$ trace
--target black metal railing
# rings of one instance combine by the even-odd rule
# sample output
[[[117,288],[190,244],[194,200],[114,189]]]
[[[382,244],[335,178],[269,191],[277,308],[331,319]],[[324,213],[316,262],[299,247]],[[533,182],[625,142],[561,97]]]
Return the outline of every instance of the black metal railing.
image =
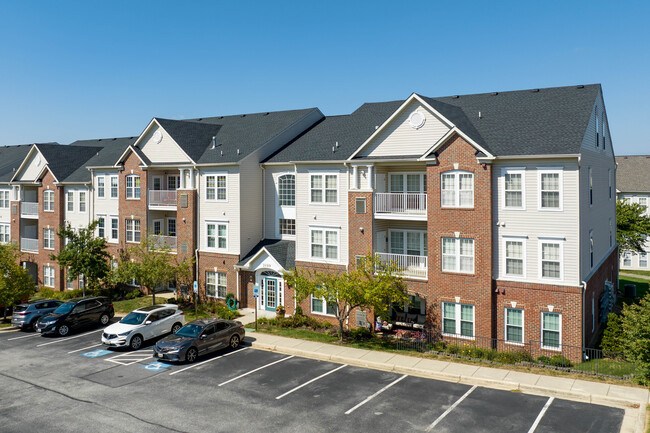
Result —
[[[546,347],[539,341],[527,341],[520,343],[493,338],[476,336],[470,337],[458,334],[443,334],[425,331],[398,330],[395,336],[397,350],[417,351],[423,353],[431,353],[472,360],[480,360],[498,364],[532,366],[593,375],[604,376],[628,379],[634,376],[635,364],[626,360],[622,354],[604,351],[598,349],[567,345],[560,345],[556,347]]]

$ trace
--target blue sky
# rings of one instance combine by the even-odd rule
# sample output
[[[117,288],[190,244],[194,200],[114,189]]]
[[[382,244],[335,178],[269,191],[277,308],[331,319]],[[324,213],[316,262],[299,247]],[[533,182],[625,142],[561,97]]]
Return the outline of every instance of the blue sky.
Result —
[[[349,113],[364,102],[403,99],[414,91],[427,97],[592,83],[602,83],[616,154],[650,153],[650,138],[638,128],[650,120],[650,2],[547,1],[485,2],[438,1],[306,2],[182,2],[174,1],[48,2],[0,1],[0,145],[50,141],[68,143],[77,139],[138,135],[152,117],[187,118],[318,106],[326,115]]]

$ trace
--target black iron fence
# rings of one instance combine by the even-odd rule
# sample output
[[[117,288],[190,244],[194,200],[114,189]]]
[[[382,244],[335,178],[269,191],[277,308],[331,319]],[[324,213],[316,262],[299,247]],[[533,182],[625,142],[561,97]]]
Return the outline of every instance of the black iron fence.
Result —
[[[397,350],[405,350],[436,354],[472,360],[480,360],[500,364],[506,364],[547,368],[571,372],[628,379],[634,376],[635,365],[624,358],[622,354],[608,352],[597,349],[566,345],[561,345],[557,347],[544,347],[540,341],[527,341],[523,343],[516,343],[494,338],[482,337],[469,337],[457,334],[448,334],[442,335],[425,331],[398,330],[395,336]]]

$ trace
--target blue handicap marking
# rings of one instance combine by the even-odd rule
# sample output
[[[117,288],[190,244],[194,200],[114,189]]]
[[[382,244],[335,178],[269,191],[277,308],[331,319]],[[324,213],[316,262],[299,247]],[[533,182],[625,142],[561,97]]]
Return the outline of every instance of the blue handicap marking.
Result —
[[[99,349],[94,351],[83,353],[80,355],[83,356],[91,358],[95,358],[103,356],[112,353],[112,352],[108,350]]]
[[[148,364],[141,367],[141,368],[146,369],[150,371],[156,372],[170,367],[170,365],[165,363],[159,362],[154,362],[149,364]]]

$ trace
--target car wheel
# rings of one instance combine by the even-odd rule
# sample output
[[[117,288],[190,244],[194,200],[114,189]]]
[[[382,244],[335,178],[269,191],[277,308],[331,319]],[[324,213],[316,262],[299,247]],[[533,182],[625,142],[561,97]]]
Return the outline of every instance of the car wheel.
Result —
[[[64,336],[68,335],[69,331],[69,327],[66,325],[60,325],[57,331],[59,335],[63,337]]]
[[[31,325],[31,329],[34,331],[38,330],[37,329],[37,325],[38,319],[36,319],[36,321],[35,319]]]
[[[138,333],[131,338],[130,343],[130,348],[134,350],[138,350],[142,345],[143,339]]]
[[[174,334],[183,326],[179,323],[175,323],[172,328],[171,331],[172,334]]]
[[[106,325],[109,323],[110,319],[110,317],[106,314],[102,314],[100,317],[99,321],[101,325]]]
[[[197,349],[192,347],[193,348],[188,349],[187,353],[186,354],[186,360],[188,363],[192,363],[195,362],[198,356],[198,352]]]
[[[240,337],[237,335],[233,335],[230,340],[230,345],[231,349],[235,349],[239,347],[240,343]]]

